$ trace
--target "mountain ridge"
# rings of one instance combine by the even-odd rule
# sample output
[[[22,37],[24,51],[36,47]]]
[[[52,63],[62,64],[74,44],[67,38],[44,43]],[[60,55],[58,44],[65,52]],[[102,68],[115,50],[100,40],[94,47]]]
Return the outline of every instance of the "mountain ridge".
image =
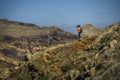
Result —
[[[83,25],[82,29],[83,27],[83,32],[82,36],[91,36],[95,35],[104,30],[105,29],[95,27],[94,25],[90,24],[87,24]]]

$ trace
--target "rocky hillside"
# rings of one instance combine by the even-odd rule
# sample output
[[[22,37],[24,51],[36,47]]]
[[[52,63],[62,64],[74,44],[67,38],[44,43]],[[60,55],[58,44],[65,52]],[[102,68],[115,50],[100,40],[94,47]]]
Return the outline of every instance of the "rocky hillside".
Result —
[[[0,51],[0,79],[3,80],[120,80],[120,72],[119,74],[120,68],[120,36],[119,38],[120,32],[120,26],[119,24],[115,24],[111,25],[101,32],[98,31],[96,35],[92,35],[85,37],[83,37],[82,41],[73,40],[76,39],[76,35],[66,32],[62,30],[57,27],[46,27],[44,28],[40,27],[40,28],[33,24],[23,23],[11,21],[9,21],[5,19],[6,20],[0,20]],[[28,31],[28,35],[26,32],[24,31]],[[83,27],[83,28],[85,32],[85,28]],[[96,28],[95,31],[97,31]],[[87,27],[86,30],[88,29]],[[19,34],[16,33],[18,32]]]
[[[19,62],[19,65],[15,66],[12,65],[12,68],[4,68],[4,70],[1,69],[1,79],[14,80],[120,80],[120,72],[119,74],[120,68],[120,36],[119,38],[120,32],[120,25],[115,24],[107,28],[102,32],[97,35],[88,37],[84,37],[81,42],[77,41],[73,41],[65,44],[61,44],[52,46],[45,50],[41,52],[41,51],[36,52],[33,54],[26,54],[26,61]],[[12,61],[13,63],[17,63],[18,62]],[[0,62],[4,64],[6,63],[2,62]]]
[[[43,35],[44,36],[49,36],[55,38],[57,37],[55,36],[60,37],[61,37],[65,39],[72,39],[76,38],[76,35],[68,32],[65,32],[65,31],[61,29],[56,26],[46,27],[40,27],[34,24],[26,23],[19,22],[15,21],[9,21],[6,19],[0,19],[0,32],[1,36],[8,36],[12,38],[16,38],[27,37],[32,37],[30,38],[38,36],[37,37],[39,36],[39,38],[43,38],[44,39]]]
[[[18,66],[20,61],[27,61],[26,54],[33,54],[37,52],[41,52],[45,50],[51,46],[54,46],[60,44],[65,44],[67,42],[77,39],[77,36],[75,34],[68,32],[65,31],[56,26],[46,27],[40,27],[34,24],[18,22],[16,21],[10,21],[6,19],[0,19],[0,74],[4,74],[4,70],[6,73],[6,69],[8,71],[9,68],[14,68],[17,64]],[[6,75],[0,75],[0,79],[2,77],[6,77]]]
[[[91,24],[87,24],[83,25],[82,29],[83,27],[83,32],[82,36],[91,36],[95,35],[104,30],[105,29],[98,28],[94,26]]]
[[[65,31],[61,29],[56,26],[46,27],[39,27],[36,25],[28,23],[24,23],[15,21],[9,21],[6,19],[0,19],[0,42],[1,46],[0,51],[2,53],[6,55],[4,56],[7,56],[18,59],[19,60],[25,59],[21,57],[23,57],[25,53],[34,53],[39,51],[43,51],[44,50],[50,46],[59,44],[63,44],[69,41],[77,39],[77,36],[75,34],[68,32]],[[20,56],[19,54],[20,52]],[[9,53],[11,54],[8,54]]]

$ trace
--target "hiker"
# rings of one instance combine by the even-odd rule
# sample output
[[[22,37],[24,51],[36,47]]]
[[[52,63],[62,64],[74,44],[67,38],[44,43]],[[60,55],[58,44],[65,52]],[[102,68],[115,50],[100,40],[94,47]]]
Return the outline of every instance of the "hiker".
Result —
[[[81,37],[82,29],[80,25],[76,25],[78,26],[76,27],[78,32],[78,40],[81,41]]]

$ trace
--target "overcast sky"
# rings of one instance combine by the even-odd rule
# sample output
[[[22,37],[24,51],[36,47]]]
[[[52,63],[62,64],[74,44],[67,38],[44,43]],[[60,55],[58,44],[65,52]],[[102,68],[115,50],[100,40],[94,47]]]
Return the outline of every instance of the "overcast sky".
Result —
[[[112,23],[116,23],[116,22],[120,21],[120,0],[0,0],[0,18],[5,18],[11,20],[25,22],[29,23],[33,23],[40,26],[50,26],[55,25],[60,27],[66,30],[70,31],[74,31],[75,26],[79,24],[82,25],[89,23],[99,27],[105,27]]]

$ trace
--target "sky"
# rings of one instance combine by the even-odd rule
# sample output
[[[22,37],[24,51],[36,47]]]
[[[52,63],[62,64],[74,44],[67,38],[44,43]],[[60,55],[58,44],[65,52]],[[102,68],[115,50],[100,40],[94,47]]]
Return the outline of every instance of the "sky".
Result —
[[[69,31],[73,32],[75,31],[74,29],[79,23],[82,27],[85,24],[92,24],[97,27],[106,27],[110,24],[119,22],[120,20],[120,0],[0,0],[0,19],[6,19],[14,21],[18,21],[27,23],[31,23],[35,24],[39,26],[58,26],[63,29]]]

